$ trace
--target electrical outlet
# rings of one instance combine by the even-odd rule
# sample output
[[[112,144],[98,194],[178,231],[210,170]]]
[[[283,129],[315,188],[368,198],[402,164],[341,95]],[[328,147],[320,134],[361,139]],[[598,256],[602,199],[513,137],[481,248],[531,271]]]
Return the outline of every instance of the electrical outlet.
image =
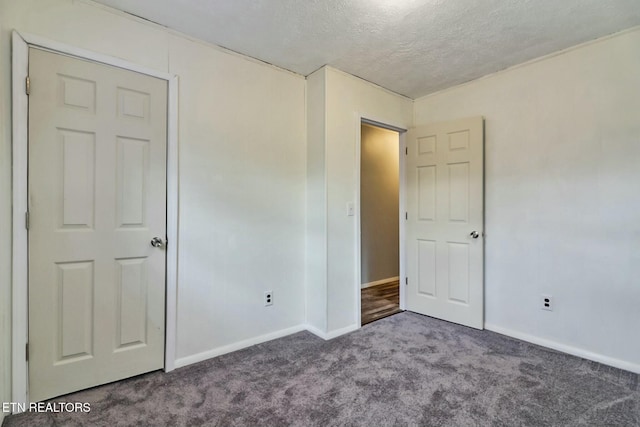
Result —
[[[273,305],[273,291],[265,291],[264,294],[264,304],[265,306],[269,306]]]
[[[547,295],[543,294],[542,297],[542,304],[541,309],[549,311],[553,311],[553,300],[551,295]]]

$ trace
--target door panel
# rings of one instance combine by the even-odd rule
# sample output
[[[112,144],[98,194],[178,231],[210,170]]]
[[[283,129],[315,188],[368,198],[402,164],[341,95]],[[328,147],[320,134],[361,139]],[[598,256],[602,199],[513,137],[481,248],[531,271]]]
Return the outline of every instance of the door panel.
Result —
[[[164,363],[164,332],[165,252],[149,243],[154,236],[166,237],[166,143],[167,85],[166,81],[118,68],[30,48],[29,67],[31,90],[29,98],[29,206],[30,214],[29,247],[29,392],[32,402],[162,368]]]
[[[408,153],[407,158],[407,269],[408,281],[406,303],[409,310],[477,328],[483,328],[483,119],[478,117],[410,129],[407,136]],[[478,232],[478,239],[471,236],[472,230]]]
[[[436,166],[430,165],[432,166],[422,166],[417,168],[418,178],[418,218],[422,221],[436,221]]]
[[[418,286],[417,293],[430,297],[437,297],[436,276],[436,242],[432,240],[424,240],[418,239],[418,255],[417,253],[418,261],[417,271],[418,275],[417,280]]]
[[[93,354],[93,305],[94,283],[94,265],[92,261],[76,262],[57,263],[58,271],[56,285],[55,306],[57,322],[55,330],[57,349],[57,362],[67,363],[73,359],[84,358]]]

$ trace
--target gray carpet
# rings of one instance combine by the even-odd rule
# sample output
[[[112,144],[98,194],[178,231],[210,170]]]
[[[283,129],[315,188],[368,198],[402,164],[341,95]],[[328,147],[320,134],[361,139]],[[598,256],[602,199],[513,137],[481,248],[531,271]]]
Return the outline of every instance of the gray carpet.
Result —
[[[167,373],[157,372],[66,396],[58,401],[91,402],[91,413],[59,414],[26,413],[6,418],[3,426],[189,426],[538,426],[640,426],[640,396],[639,375],[598,364],[485,331],[478,331],[411,313],[401,313],[370,324],[355,332],[326,342],[306,331]]]

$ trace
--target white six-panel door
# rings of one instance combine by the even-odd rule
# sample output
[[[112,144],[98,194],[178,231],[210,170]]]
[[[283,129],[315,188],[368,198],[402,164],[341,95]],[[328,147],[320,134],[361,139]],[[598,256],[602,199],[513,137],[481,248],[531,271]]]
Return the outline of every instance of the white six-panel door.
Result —
[[[29,100],[29,362],[29,400],[37,401],[161,368],[164,364],[165,252],[162,247],[151,247],[150,240],[156,236],[166,239],[166,162],[167,82],[130,71],[31,48],[29,54],[30,93]]]
[[[407,136],[407,205],[408,215],[406,233],[407,279],[406,308],[412,311],[476,328],[483,328],[483,133],[483,119],[479,117],[409,129]]]

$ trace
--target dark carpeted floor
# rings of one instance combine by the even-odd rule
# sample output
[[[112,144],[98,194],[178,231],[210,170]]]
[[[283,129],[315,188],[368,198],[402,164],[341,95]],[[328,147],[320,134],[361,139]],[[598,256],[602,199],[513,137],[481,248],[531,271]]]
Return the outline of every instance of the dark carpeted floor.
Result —
[[[598,364],[485,331],[479,331],[406,312],[370,324],[357,331],[330,341],[323,341],[306,331],[167,373],[157,372],[66,396],[56,400],[91,402],[91,413],[53,414],[26,413],[6,418],[3,426],[164,426],[168,425],[193,426],[482,426],[640,426],[640,396],[639,375]]]

